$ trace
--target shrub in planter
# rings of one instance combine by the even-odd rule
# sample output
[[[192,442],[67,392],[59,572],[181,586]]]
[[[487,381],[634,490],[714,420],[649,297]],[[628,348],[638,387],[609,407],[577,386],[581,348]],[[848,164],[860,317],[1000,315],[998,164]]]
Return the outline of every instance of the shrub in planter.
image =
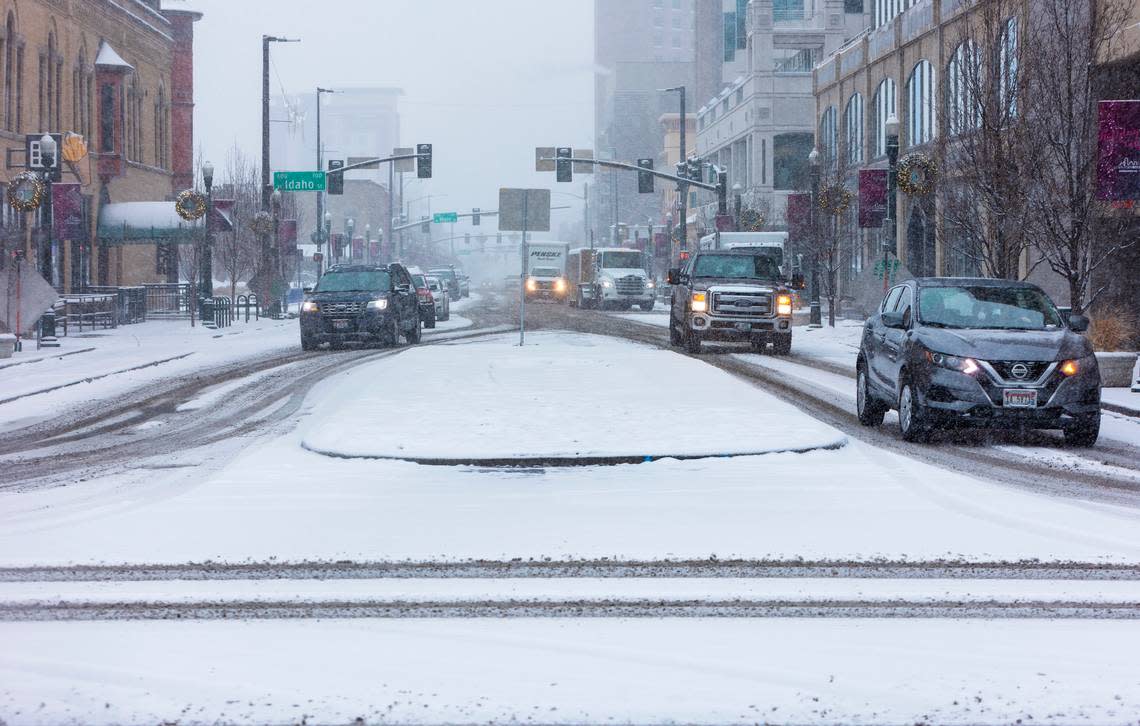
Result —
[[[1106,307],[1099,310],[1092,318],[1088,334],[1089,339],[1096,351],[1120,351],[1135,350],[1140,327],[1130,311],[1126,308],[1120,307]]]

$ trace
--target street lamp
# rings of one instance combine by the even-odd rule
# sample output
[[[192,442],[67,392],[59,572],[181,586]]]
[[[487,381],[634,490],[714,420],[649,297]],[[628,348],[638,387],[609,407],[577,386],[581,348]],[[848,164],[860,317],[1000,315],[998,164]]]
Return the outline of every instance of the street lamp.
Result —
[[[819,245],[816,214],[816,208],[819,192],[821,170],[820,165],[820,154],[814,146],[808,156],[811,176],[811,193],[809,209],[809,226],[812,244],[812,259],[809,326],[816,327],[822,327],[819,278]]]
[[[316,87],[316,134],[317,156],[317,170],[323,172],[324,170],[323,151],[321,137],[321,103],[322,95],[337,93],[335,90]],[[326,192],[322,191],[317,192],[316,203],[317,210],[316,214],[316,218],[318,226],[318,237],[320,234],[320,222],[323,215],[324,199]],[[320,250],[321,242],[318,238],[317,242],[318,251]],[[320,267],[322,263],[318,263],[318,278],[320,275]]]
[[[885,121],[886,149],[888,160],[888,191],[887,208],[884,223],[886,227],[886,235],[882,245],[883,285],[883,292],[887,291],[890,278],[888,272],[889,254],[898,254],[897,247],[897,165],[899,149],[899,135],[900,123],[896,115],[892,112]]]
[[[660,92],[675,92],[679,94],[679,161],[684,164],[688,157],[686,145],[686,128],[687,124],[686,111],[686,89],[683,85],[665,89],[659,89]],[[687,194],[688,184],[683,181],[678,181],[677,188],[680,204],[679,222],[682,250],[687,249]]]
[[[212,190],[214,178],[214,165],[207,160],[201,167],[202,176],[207,198],[207,207],[205,219],[204,238],[199,258],[199,280],[200,318],[204,324],[208,319],[212,320],[212,307],[207,305],[207,301],[213,298],[212,255],[212,249],[213,245],[211,223],[213,215],[213,207]]]
[[[282,194],[279,189],[275,189],[271,194],[272,220],[272,247],[274,264],[272,269],[279,280],[283,277],[279,268],[280,262],[279,224],[280,210],[282,198]],[[274,300],[274,306],[277,306],[279,311],[283,313],[286,308],[282,306],[280,300]]]
[[[353,218],[347,218],[345,224],[347,252],[347,258],[351,260],[352,252],[353,238],[355,226],[355,222]]]
[[[735,227],[737,232],[741,231],[742,194],[743,187],[738,181],[732,188],[734,195]]]
[[[377,262],[373,260],[371,254],[371,224],[367,222],[365,229],[365,244],[364,253],[365,259],[372,262]]]
[[[42,173],[44,190],[43,215],[46,240],[46,256],[49,264],[44,265],[45,249],[41,246],[45,243],[40,241],[41,247],[37,262],[48,280],[55,282],[56,278],[54,271],[55,264],[54,257],[51,253],[53,237],[53,190],[52,177],[56,159],[57,145],[54,139],[49,133],[45,133],[40,140],[40,150],[43,169]]]
[[[325,211],[323,219],[323,233],[321,236],[321,241],[318,241],[318,251],[320,251],[322,241],[327,242],[331,240],[331,235],[332,217],[331,212]],[[322,261],[318,263],[318,279],[321,275],[323,266],[323,254],[322,257]]]

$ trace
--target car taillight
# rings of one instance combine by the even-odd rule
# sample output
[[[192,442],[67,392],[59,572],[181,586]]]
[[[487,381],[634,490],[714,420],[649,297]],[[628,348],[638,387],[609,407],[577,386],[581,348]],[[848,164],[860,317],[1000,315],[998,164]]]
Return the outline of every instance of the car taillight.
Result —
[[[432,297],[430,291],[426,289],[418,289],[417,293],[420,299],[424,301],[431,301]]]

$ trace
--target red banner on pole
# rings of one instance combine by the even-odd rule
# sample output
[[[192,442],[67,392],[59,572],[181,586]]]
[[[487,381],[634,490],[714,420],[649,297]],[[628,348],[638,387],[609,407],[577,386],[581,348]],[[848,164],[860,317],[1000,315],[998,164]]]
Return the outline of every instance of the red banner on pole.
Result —
[[[1099,114],[1098,195],[1101,200],[1123,201],[1140,199],[1140,100],[1101,101],[1098,105]]]
[[[291,247],[297,244],[298,227],[297,221],[292,219],[280,220],[279,233],[279,243],[282,248]]]
[[[859,171],[858,182],[858,212],[860,228],[877,228],[882,227],[887,212],[888,180],[888,169],[865,169]]]
[[[364,237],[354,237],[352,240],[352,259],[363,259],[364,255]]]
[[[83,198],[81,185],[77,183],[57,183],[52,186],[52,213],[53,235],[55,239],[67,241],[85,241],[87,237],[87,232],[83,210]]]
[[[787,199],[786,216],[790,239],[797,241],[806,241],[810,236],[811,212],[811,195],[807,193],[795,193],[789,195]]]

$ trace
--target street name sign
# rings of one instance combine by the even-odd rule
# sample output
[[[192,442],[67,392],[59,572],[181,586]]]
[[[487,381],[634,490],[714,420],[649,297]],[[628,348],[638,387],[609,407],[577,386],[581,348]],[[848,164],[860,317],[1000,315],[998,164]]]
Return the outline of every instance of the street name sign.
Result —
[[[397,173],[413,173],[416,171],[414,158],[408,158],[395,161],[393,171]],[[393,149],[392,156],[407,156],[416,154],[414,147],[397,147]]]
[[[458,220],[458,214],[455,212],[446,212],[442,213],[437,213],[433,214],[433,223],[439,224],[442,223],[456,223]]]
[[[274,188],[284,191],[296,192],[301,191],[322,191],[326,190],[325,174],[320,171],[297,171],[293,172],[274,172]]]

